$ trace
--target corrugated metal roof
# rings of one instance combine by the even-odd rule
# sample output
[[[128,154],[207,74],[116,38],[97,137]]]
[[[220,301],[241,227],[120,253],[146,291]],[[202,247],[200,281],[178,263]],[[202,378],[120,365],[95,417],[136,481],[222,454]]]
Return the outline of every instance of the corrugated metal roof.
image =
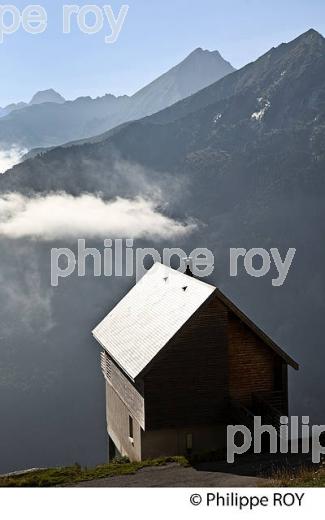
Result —
[[[148,364],[208,298],[215,291],[215,287],[174,270],[157,262],[117,305],[99,325],[94,329],[93,334],[95,338],[130,377],[134,380]]]

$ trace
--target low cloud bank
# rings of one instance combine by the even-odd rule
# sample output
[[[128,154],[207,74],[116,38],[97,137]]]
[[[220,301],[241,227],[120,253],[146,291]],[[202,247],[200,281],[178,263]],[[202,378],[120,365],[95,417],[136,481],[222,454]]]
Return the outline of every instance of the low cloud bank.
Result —
[[[19,163],[22,156],[28,151],[25,149],[19,149],[18,147],[14,147],[8,150],[4,150],[0,149],[0,173],[3,173],[9,169],[10,169],[15,165]]]
[[[9,193],[0,197],[0,235],[13,239],[26,238],[31,238],[39,240],[49,240],[67,238],[98,238],[102,237],[131,238],[140,238],[149,237],[153,239],[165,239],[184,236],[192,232],[197,227],[193,221],[179,222],[168,217],[161,212],[158,202],[139,197],[134,199],[117,198],[111,201],[104,201],[98,196],[87,194],[78,197],[74,197],[65,193],[58,193],[30,198],[17,193]]]

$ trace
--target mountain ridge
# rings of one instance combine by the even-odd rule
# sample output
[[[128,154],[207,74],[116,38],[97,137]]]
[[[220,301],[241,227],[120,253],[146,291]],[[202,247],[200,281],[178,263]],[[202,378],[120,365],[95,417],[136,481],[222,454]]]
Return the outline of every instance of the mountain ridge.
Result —
[[[27,107],[37,104],[50,103],[56,103],[61,104],[67,101],[57,92],[53,88],[45,90],[36,92],[31,99],[29,103],[23,102],[19,102],[10,104],[5,107],[4,108],[0,107],[0,118],[9,115],[11,112],[20,110]]]
[[[290,81],[295,83],[301,73],[307,74],[305,68],[301,71],[299,65],[301,59],[301,52],[306,54],[306,61],[308,65],[309,53],[312,52],[316,55],[316,59],[324,63],[325,45],[325,39],[314,30],[310,30],[288,43],[283,43],[269,50],[255,61],[248,64],[242,68],[224,77],[187,98],[183,99],[172,105],[152,115],[138,120],[139,125],[165,124],[188,117],[192,113],[220,103],[221,104],[227,101],[231,111],[231,104],[229,100],[241,92],[241,96],[247,95],[247,99],[251,99],[250,118],[254,115],[258,118],[258,114],[268,117],[268,109],[265,105],[268,96],[273,96],[279,87],[284,84],[291,89],[298,89],[297,98],[300,99],[299,84],[295,86],[289,85]],[[92,138],[64,144],[65,148],[75,145],[100,143],[111,136],[111,130]],[[135,123],[129,122],[115,128],[113,132],[115,136],[121,131],[127,131],[127,127]],[[285,119],[284,114],[287,109],[284,103],[284,111],[282,117],[282,124],[289,124],[291,118]],[[288,67],[291,77],[288,83]],[[261,124],[264,117],[260,117],[259,121]],[[315,64],[314,69],[322,66]],[[272,74],[277,76],[272,78]],[[252,84],[254,88],[252,93]]]
[[[114,96],[110,94],[94,99],[86,97],[63,103],[45,103],[28,105],[17,111],[13,111],[8,115],[0,120],[0,148],[5,149],[13,145],[28,149],[57,146],[73,140],[78,140],[97,135],[127,121],[140,118],[160,110],[189,95],[234,70],[232,66],[222,58],[219,52],[202,51],[202,53],[192,53],[177,65],[163,74],[131,96]]]

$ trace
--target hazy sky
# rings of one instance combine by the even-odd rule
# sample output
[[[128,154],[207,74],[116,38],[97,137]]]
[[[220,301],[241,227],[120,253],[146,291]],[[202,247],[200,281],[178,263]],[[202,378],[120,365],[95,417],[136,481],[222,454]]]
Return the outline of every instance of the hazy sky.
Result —
[[[0,45],[0,57],[2,70],[0,88],[0,106],[19,100],[29,100],[35,91],[52,87],[70,99],[83,95],[97,96],[109,92],[116,94],[132,93],[181,60],[196,47],[217,50],[237,68],[253,60],[273,46],[291,39],[312,27],[325,34],[325,0],[213,0],[137,0],[111,1],[77,0],[70,2],[59,0],[44,0],[32,1],[12,0],[21,11],[29,3],[42,5],[48,13],[48,28],[42,35],[28,35],[21,28],[16,34],[4,36],[4,43]],[[72,19],[72,34],[62,34],[62,6],[69,3],[80,5],[97,4],[98,6],[111,5],[116,16],[123,2],[129,5],[129,11],[117,42],[113,44],[104,44],[104,37],[111,32],[106,20],[102,31],[95,35],[85,35],[77,27],[75,18]]]

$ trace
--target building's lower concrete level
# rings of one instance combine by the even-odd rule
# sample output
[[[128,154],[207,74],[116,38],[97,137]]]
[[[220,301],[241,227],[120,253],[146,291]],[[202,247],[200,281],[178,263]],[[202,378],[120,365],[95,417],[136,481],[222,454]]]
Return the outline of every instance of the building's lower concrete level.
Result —
[[[137,461],[165,456],[187,455],[189,452],[196,453],[218,450],[222,450],[226,444],[226,424],[202,425],[190,425],[180,428],[169,428],[157,430],[145,431],[141,428],[137,421],[131,416],[129,410],[114,390],[110,384],[106,384],[107,420],[107,428],[108,434],[118,453],[123,456],[127,456],[132,461]]]

